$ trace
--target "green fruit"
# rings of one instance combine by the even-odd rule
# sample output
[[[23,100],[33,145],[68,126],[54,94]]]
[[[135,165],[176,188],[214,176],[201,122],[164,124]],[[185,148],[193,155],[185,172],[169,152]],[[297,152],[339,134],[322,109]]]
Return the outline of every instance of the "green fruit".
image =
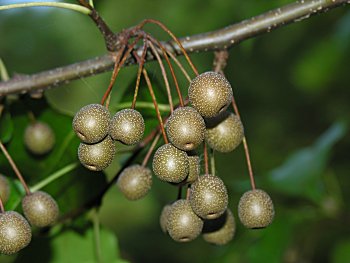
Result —
[[[32,234],[30,226],[26,219],[18,213],[14,211],[8,211],[6,212],[0,213],[0,253],[3,254],[10,255],[16,253],[27,246],[31,242]]]
[[[133,109],[123,109],[115,114],[111,121],[109,132],[110,136],[115,140],[119,141],[127,145],[132,145],[140,142],[144,134],[145,126],[144,120],[141,114],[137,111]]]
[[[164,233],[167,233],[167,223],[169,214],[171,209],[171,205],[169,204],[164,206],[161,212],[159,221],[161,228]]]
[[[55,135],[53,131],[49,125],[45,123],[37,121],[26,127],[24,135],[24,142],[27,149],[32,153],[37,155],[41,155],[49,152],[53,147],[55,143]]]
[[[172,113],[167,122],[166,127],[166,131],[170,142],[176,147],[184,151],[189,151],[194,149],[198,147],[202,143],[204,139],[205,129],[205,123],[203,119],[199,113],[194,109],[190,107],[179,107]]]
[[[39,227],[44,227],[52,225],[56,220],[59,214],[59,210],[58,206],[56,202],[52,197],[52,196],[46,193],[47,192],[38,191],[25,196],[22,200],[22,206],[23,212],[25,216],[31,225]]]
[[[232,113],[225,112],[218,116],[217,120],[213,120],[207,121],[207,127],[205,135],[206,140],[211,148],[219,152],[223,152],[224,153],[232,151],[242,142],[244,135],[244,131],[243,126],[241,120],[237,116]]]
[[[235,219],[231,210],[227,209],[225,213],[220,216],[219,218],[211,220],[206,220],[204,221],[204,225],[202,233],[203,239],[207,242],[217,245],[224,245],[226,244],[233,239],[236,229]]]
[[[4,175],[0,174],[0,197],[3,204],[4,206],[8,200],[8,199],[10,195],[10,186],[8,180]]]
[[[90,144],[80,143],[78,150],[78,156],[81,163],[83,165],[90,170],[95,171],[100,171],[106,168],[110,165],[114,158],[115,154],[115,142],[108,135],[105,139],[98,143],[94,144]]]
[[[154,174],[161,180],[168,182],[175,183],[179,183],[186,179],[189,171],[189,167],[188,158],[186,152],[182,151],[170,144],[165,144],[158,148],[154,155],[152,165]]]
[[[135,164],[124,169],[118,178],[117,185],[119,189],[127,199],[132,200],[136,200],[142,198],[147,194],[150,189],[152,185],[152,176],[151,171],[149,168],[139,165]]]
[[[228,202],[228,196],[226,187],[223,182],[219,177],[208,174],[201,176],[191,185],[191,189],[190,196],[189,200],[193,210],[197,215],[204,219],[213,219],[217,218],[224,213],[227,208]]]
[[[90,144],[92,143],[96,143],[100,141],[105,138],[108,133],[109,126],[110,120],[110,114],[107,108],[102,105],[98,104],[89,104],[80,109],[76,114],[74,118],[72,123],[73,129],[82,142]]]
[[[187,242],[193,240],[201,233],[203,226],[203,222],[193,211],[188,201],[189,200],[184,200],[180,199],[173,203],[168,214],[167,227],[168,232],[172,239],[179,242]]]
[[[273,203],[269,195],[265,191],[258,189],[254,189],[256,190],[251,190],[244,193],[239,202],[238,209],[238,213],[240,220],[245,227],[250,228],[264,228],[271,224],[275,215]]]
[[[190,84],[188,92],[189,100],[192,106],[204,117],[209,118],[217,116],[221,112],[225,111],[231,102],[233,93],[232,89],[230,84],[224,76],[218,73],[212,72],[206,72],[201,74],[192,80]]]

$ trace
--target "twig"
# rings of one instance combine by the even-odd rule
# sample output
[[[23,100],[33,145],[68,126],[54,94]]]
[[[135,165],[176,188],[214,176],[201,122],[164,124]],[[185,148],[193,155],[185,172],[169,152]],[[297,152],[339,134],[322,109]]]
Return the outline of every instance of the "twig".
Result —
[[[326,12],[334,8],[350,3],[350,0],[306,0],[304,1],[296,2],[270,11],[224,28],[214,31],[186,37],[179,39],[184,48],[188,53],[199,52],[229,48],[243,41],[274,30],[280,27],[307,19],[312,16],[317,14]],[[112,69],[114,64],[113,56],[108,54],[103,56],[66,66],[53,69],[30,75],[23,75],[15,77],[8,81],[4,82],[0,82],[0,97],[8,94],[23,93],[42,90],[68,83],[69,81],[98,74]],[[162,43],[168,51],[180,55],[180,50],[173,41]],[[137,64],[135,58],[129,57],[124,65]],[[146,61],[155,60],[154,56],[149,52],[146,57]]]

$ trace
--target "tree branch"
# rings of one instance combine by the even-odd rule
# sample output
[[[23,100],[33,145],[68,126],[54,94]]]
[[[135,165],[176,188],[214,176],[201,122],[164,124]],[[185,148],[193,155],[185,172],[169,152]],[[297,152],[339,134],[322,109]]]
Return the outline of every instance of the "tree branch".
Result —
[[[258,35],[270,32],[282,26],[304,20],[315,14],[326,12],[336,7],[350,3],[350,0],[302,0],[267,12],[243,21],[218,30],[201,34],[186,37],[179,39],[187,52],[198,52],[223,49],[229,48],[247,39],[255,37]],[[112,69],[114,64],[113,57],[107,53],[106,55],[62,67],[30,75],[21,75],[4,82],[0,82],[0,97],[10,94],[42,91],[51,87],[55,87],[69,82],[73,80],[101,73]],[[170,51],[177,55],[181,55],[180,48],[172,41],[162,43]],[[136,62],[131,56],[127,61],[125,65],[135,64]],[[149,61],[155,59],[151,53],[147,53],[146,60]],[[142,53],[142,47],[138,51]]]

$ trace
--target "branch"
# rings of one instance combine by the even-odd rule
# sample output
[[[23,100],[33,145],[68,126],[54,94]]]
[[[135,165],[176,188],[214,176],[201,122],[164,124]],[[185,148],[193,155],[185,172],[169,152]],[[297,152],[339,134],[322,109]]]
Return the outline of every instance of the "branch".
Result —
[[[350,0],[300,0],[299,2],[293,3],[267,12],[243,21],[218,30],[201,34],[186,37],[179,39],[187,52],[198,52],[223,49],[229,48],[243,41],[274,30],[282,26],[304,20],[316,14],[326,12],[336,7],[350,3]],[[113,57],[107,53],[106,55],[69,65],[31,75],[21,75],[4,82],[0,82],[0,97],[10,94],[33,92],[40,92],[46,89],[68,83],[73,80],[98,74],[112,69],[114,64]],[[180,48],[172,41],[162,43],[169,51],[177,55],[181,55]],[[154,56],[149,52],[146,57],[146,61],[155,60]],[[131,56],[127,61],[125,65],[135,64],[136,62]],[[138,53],[142,52],[142,46],[138,51]]]

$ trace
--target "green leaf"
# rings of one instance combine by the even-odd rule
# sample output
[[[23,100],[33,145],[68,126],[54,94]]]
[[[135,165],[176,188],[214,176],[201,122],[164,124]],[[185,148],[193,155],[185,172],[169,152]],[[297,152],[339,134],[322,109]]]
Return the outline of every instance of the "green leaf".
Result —
[[[19,254],[18,262],[47,262],[54,263],[73,262],[96,263],[100,263],[96,261],[94,237],[92,228],[90,228],[83,233],[79,233],[72,230],[67,230],[58,234],[52,238],[44,237],[38,237],[32,240],[31,244]],[[115,234],[105,229],[101,228],[100,231],[100,245],[102,257],[101,262],[108,263],[126,263],[127,261],[121,259],[118,252],[118,242]]]
[[[12,137],[13,133],[13,129],[14,129],[12,120],[11,115],[9,112],[5,112],[1,115],[0,120],[0,138],[3,143],[7,143]]]
[[[296,152],[289,157],[284,164],[270,172],[268,176],[269,185],[277,191],[281,192],[288,195],[305,197],[317,202],[321,201],[321,198],[324,193],[323,189],[321,176],[324,171],[328,161],[331,150],[335,143],[341,139],[345,134],[347,130],[347,126],[343,123],[336,123],[330,128],[315,142],[313,146],[302,149]]]
[[[332,258],[331,262],[334,263],[339,263],[350,262],[350,241],[349,239],[338,243],[335,247],[332,254]]]

